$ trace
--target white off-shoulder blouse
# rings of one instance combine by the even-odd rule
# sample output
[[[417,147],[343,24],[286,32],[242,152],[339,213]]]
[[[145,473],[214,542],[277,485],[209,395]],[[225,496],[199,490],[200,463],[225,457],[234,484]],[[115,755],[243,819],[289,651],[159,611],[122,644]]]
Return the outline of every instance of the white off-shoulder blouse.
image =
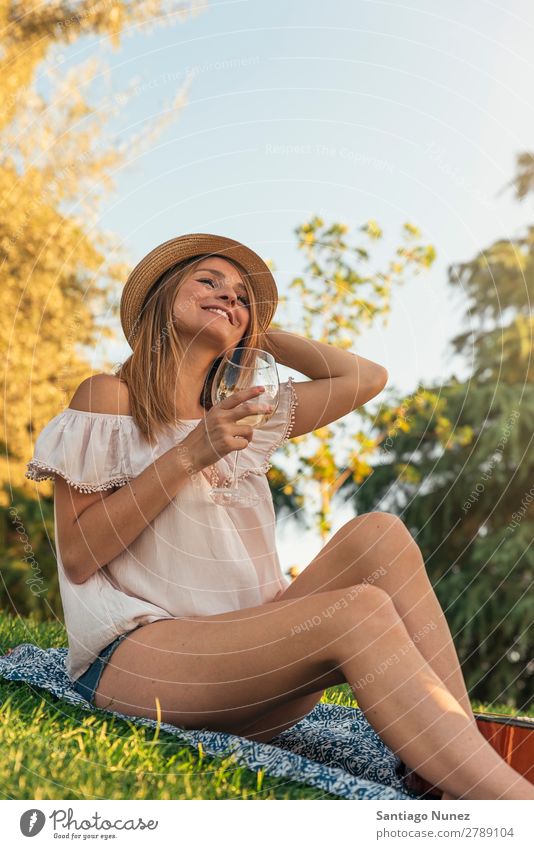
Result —
[[[82,584],[73,583],[65,574],[57,541],[57,515],[54,509],[54,521],[59,584],[68,638],[67,670],[73,681],[80,677],[103,648],[122,633],[160,619],[216,614],[271,602],[291,583],[282,573],[275,542],[275,511],[266,475],[273,452],[290,438],[297,399],[292,377],[280,385],[279,404],[269,420],[255,430],[248,447],[239,451],[238,464],[239,487],[263,496],[258,505],[251,507],[216,505],[208,495],[215,470],[222,485],[230,486],[235,452],[230,453],[183,484],[178,493],[129,546]],[[80,492],[95,492],[126,484],[169,449],[180,443],[201,419],[182,419],[163,429],[152,446],[143,438],[132,416],[89,412],[67,408],[48,422],[37,438],[32,459],[27,464],[26,477],[36,481],[61,477]]]

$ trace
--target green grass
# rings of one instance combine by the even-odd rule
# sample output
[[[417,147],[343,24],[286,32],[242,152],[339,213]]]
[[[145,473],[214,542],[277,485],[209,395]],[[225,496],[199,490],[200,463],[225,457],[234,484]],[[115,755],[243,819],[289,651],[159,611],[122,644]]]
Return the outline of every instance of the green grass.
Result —
[[[0,750],[0,799],[163,799],[333,799],[337,797],[299,783],[276,778],[236,765],[234,756],[219,758],[207,756],[200,747],[188,746],[159,728],[145,728],[97,710],[90,713],[70,705],[44,690],[33,690],[26,685],[0,679]],[[66,634],[62,623],[39,623],[31,618],[21,619],[0,615],[0,654],[22,642],[31,642],[44,648],[66,646]],[[326,690],[322,701],[355,707],[356,703],[348,684]],[[495,705],[484,709],[513,713],[513,708]]]
[[[276,778],[236,765],[235,757],[215,758],[159,729],[142,727],[99,710],[89,713],[56,698],[46,691],[0,678],[0,751],[0,798],[9,799],[282,799],[334,799],[338,797],[299,783]],[[67,646],[66,634],[62,623],[39,623],[30,618],[22,619],[0,616],[0,654],[22,642],[31,642],[43,648]],[[341,704],[356,704],[347,685],[327,692],[330,701]]]

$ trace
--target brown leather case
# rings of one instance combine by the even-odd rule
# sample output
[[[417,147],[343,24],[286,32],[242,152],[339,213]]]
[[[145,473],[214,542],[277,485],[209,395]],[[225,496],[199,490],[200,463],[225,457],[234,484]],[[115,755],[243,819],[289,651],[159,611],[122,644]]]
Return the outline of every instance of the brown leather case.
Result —
[[[502,714],[473,712],[478,729],[485,738],[507,763],[534,785],[534,718],[526,717],[515,717]],[[403,779],[408,789],[424,798],[441,798],[442,792],[439,788],[435,787],[415,772],[408,769]]]

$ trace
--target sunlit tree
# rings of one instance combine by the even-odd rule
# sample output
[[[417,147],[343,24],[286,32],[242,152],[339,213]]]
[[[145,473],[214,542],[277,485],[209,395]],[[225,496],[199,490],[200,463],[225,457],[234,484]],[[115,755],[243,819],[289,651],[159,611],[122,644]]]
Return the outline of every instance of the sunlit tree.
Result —
[[[29,569],[20,528],[30,540],[49,588],[45,600],[55,612],[60,612],[55,563],[49,537],[53,530],[51,481],[37,486],[24,476],[26,460],[32,455],[34,439],[48,421],[68,404],[77,385],[93,372],[87,353],[112,335],[108,320],[117,314],[120,289],[131,266],[116,237],[99,227],[101,199],[114,188],[113,173],[150,147],[166,125],[177,117],[185,102],[192,78],[186,77],[159,117],[138,133],[126,132],[114,136],[109,127],[131,96],[132,81],[122,91],[112,87],[106,62],[95,53],[89,61],[63,71],[61,51],[83,36],[108,37],[114,49],[120,46],[121,38],[144,27],[163,26],[200,8],[200,4],[149,2],[49,2],[40,4],[0,1],[1,49],[0,59],[1,121],[4,142],[0,162],[0,191],[2,210],[0,225],[0,265],[2,273],[0,344],[5,367],[2,400],[3,451],[0,461],[3,579],[11,598],[3,603],[23,611],[43,604],[39,597],[26,591]],[[99,81],[100,93],[96,104],[91,101],[91,85]],[[7,508],[13,503],[20,521],[16,527]]]

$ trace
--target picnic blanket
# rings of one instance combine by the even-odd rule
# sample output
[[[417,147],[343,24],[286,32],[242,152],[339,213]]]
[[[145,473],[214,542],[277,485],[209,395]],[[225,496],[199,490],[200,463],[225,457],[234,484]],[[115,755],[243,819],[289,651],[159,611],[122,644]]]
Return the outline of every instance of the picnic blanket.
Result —
[[[319,702],[309,714],[289,729],[282,732],[266,744],[228,733],[200,730],[190,730],[160,722],[160,729],[197,748],[200,742],[206,754],[221,757],[234,753],[236,764],[257,771],[261,769],[270,776],[300,782],[345,799],[414,799],[419,798],[406,789],[402,777],[402,762],[383,742],[369,724],[361,710]],[[22,643],[0,658],[0,677],[47,690],[55,696],[88,711],[113,715],[141,725],[158,727],[157,721],[142,717],[127,716],[115,711],[100,709],[89,703],[73,689],[65,667],[67,648],[42,649],[32,643]]]

